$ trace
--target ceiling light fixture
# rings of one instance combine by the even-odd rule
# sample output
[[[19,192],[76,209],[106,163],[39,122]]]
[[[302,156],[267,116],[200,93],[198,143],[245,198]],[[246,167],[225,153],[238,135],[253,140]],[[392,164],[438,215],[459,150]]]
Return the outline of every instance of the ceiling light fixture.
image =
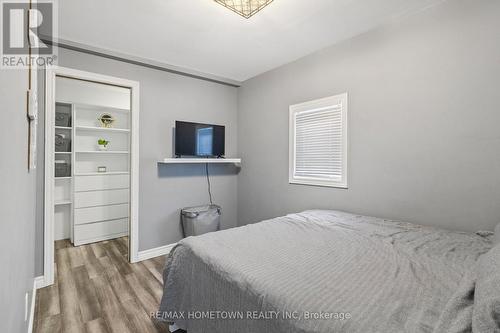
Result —
[[[274,0],[214,0],[218,3],[233,11],[242,16],[248,19],[249,18],[258,12],[272,2]]]

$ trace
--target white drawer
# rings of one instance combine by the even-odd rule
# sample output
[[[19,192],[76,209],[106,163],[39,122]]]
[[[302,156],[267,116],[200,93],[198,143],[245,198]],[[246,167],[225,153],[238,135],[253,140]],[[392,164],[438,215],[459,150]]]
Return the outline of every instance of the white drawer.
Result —
[[[129,216],[129,204],[121,204],[119,205],[101,206],[97,207],[81,208],[76,208],[74,211],[74,224],[76,225],[96,222],[115,219],[126,218]]]
[[[75,208],[92,207],[106,205],[124,204],[129,202],[129,189],[119,189],[117,190],[88,191],[84,192],[76,192],[74,196]]]
[[[124,218],[126,219],[121,219],[102,222],[80,225],[75,226],[74,233],[74,239],[75,245],[79,245],[98,241],[120,237],[128,234],[128,219]]]
[[[129,188],[130,176],[125,174],[126,175],[107,175],[85,176],[75,176],[75,192],[82,191],[102,190],[115,189],[122,189]]]

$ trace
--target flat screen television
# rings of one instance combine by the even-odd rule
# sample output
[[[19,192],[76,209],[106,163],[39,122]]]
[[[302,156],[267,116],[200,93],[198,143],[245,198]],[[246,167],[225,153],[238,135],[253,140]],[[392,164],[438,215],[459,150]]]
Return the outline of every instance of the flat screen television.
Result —
[[[180,121],[176,121],[175,126],[175,155],[178,157],[186,156],[207,157],[223,157],[225,153],[225,127],[219,125],[188,122]]]

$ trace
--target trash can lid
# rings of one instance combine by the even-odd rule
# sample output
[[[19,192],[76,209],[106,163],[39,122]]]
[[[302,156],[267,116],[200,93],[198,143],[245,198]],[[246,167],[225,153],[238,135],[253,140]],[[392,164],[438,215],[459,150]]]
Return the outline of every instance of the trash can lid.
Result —
[[[209,205],[198,206],[190,207],[186,207],[181,210],[181,213],[184,215],[190,215],[199,213],[204,212],[215,209],[219,211],[220,211],[221,207],[217,205],[213,204],[212,205],[208,204]]]

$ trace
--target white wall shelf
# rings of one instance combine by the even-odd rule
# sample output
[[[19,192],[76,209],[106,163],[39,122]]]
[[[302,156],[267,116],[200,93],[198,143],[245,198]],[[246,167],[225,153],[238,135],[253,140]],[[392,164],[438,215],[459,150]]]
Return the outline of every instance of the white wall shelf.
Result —
[[[55,129],[64,130],[70,130],[73,128],[71,127],[59,126],[55,126]]]
[[[99,127],[87,126],[77,126],[76,129],[78,130],[95,131],[114,132],[130,132],[130,129],[114,128]]]
[[[241,158],[166,158],[162,161],[157,162],[163,164],[203,164],[207,163],[214,164],[230,164],[241,165]]]

